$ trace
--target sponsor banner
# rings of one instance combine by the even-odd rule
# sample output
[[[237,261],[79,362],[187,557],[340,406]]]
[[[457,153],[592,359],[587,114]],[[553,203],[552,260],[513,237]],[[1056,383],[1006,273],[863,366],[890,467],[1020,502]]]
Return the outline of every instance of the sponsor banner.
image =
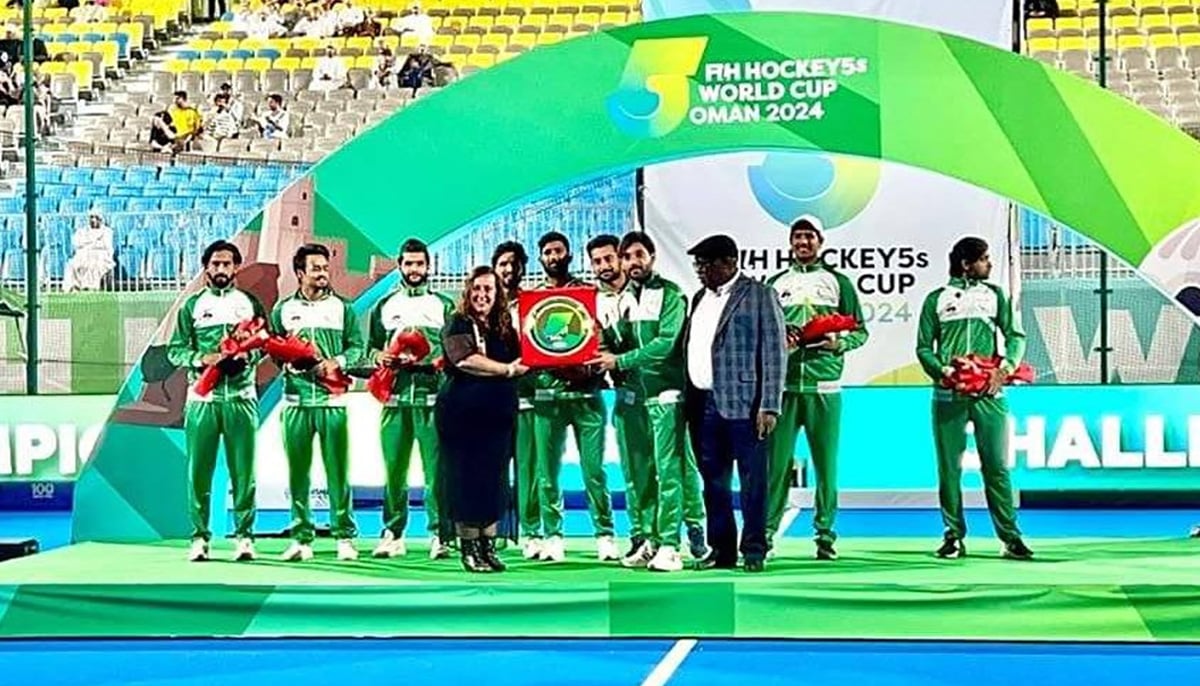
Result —
[[[700,287],[686,250],[706,236],[716,233],[730,234],[739,244],[743,272],[762,279],[789,267],[788,233],[792,220],[805,215],[819,217],[824,227],[824,262],[846,274],[857,288],[870,337],[865,347],[848,355],[844,381],[849,384],[909,384],[926,382],[913,357],[919,318],[925,295],[947,281],[949,247],[964,234],[982,236],[993,248],[993,282],[1007,284],[1008,203],[992,194],[930,172],[858,158],[802,153],[742,153],[653,166],[646,170],[647,203],[646,227],[659,243],[658,270],[691,291]]]
[[[46,482],[73,481],[91,455],[114,403],[114,395],[95,396],[0,396],[0,482]]]

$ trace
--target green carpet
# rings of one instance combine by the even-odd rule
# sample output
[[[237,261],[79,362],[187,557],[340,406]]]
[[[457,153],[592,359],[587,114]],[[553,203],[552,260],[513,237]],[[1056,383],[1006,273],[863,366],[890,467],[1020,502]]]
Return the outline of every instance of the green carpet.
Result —
[[[1192,540],[1048,540],[1031,542],[1039,558],[1026,564],[999,559],[997,547],[977,540],[967,560],[937,561],[924,539],[857,539],[839,544],[842,559],[832,564],[813,561],[809,542],[787,542],[763,575],[721,571],[658,574],[595,562],[589,540],[571,541],[567,563],[555,565],[522,561],[514,550],[505,554],[511,570],[503,575],[468,575],[455,560],[427,561],[424,547],[414,543],[407,559],[337,563],[331,541],[318,541],[316,561],[299,564],[271,560],[287,543],[283,541],[260,541],[261,560],[250,564],[226,561],[233,548],[219,543],[214,553],[223,559],[201,564],[185,562],[186,543],[143,545],[82,544],[0,564],[0,636],[619,636],[1037,640],[1200,641],[1200,542]]]

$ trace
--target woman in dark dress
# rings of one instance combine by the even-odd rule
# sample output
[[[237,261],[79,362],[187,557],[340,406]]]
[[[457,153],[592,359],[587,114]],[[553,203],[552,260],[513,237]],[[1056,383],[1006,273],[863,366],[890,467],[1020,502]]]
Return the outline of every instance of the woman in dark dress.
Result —
[[[444,490],[449,514],[444,520],[453,521],[460,544],[463,567],[471,572],[500,572],[506,568],[496,555],[497,524],[506,508],[510,489],[506,488],[518,402],[515,379],[528,371],[519,361],[517,336],[498,279],[490,267],[477,267],[470,275],[456,311],[441,333],[448,380],[438,395],[436,418],[442,456]]]

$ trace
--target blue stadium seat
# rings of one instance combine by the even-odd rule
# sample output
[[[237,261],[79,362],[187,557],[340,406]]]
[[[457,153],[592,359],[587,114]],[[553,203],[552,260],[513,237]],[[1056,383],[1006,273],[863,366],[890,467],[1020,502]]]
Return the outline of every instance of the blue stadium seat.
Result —
[[[148,182],[143,188],[142,191],[143,196],[151,197],[162,196],[169,196],[175,194],[175,186],[170,183],[159,181]]]
[[[163,211],[189,211],[193,209],[193,201],[191,197],[170,196],[166,196],[161,199],[161,206]]]
[[[81,40],[84,42],[103,42],[106,38],[105,34],[99,33],[86,33],[81,36]]]
[[[261,58],[265,58],[273,60],[280,58],[282,55],[278,50],[269,48],[262,48],[257,51],[256,56]]]
[[[38,189],[38,197],[49,199],[71,197],[75,187],[66,183],[49,183],[45,184],[39,184]]]
[[[76,34],[68,33],[60,33],[57,38],[57,42],[66,43],[71,43],[78,42],[78,37]]]
[[[248,195],[234,195],[229,198],[227,202],[227,208],[231,211],[246,213],[260,210],[263,204],[258,196]]]
[[[151,212],[158,211],[160,203],[159,197],[135,197],[128,200],[127,208],[129,212]]]
[[[140,186],[146,186],[156,181],[158,173],[157,168],[151,167],[142,167],[129,167],[125,169],[124,178],[124,182],[128,184]]]
[[[89,197],[93,198],[106,196],[108,193],[108,186],[85,185],[87,186],[77,186],[75,189],[75,193],[77,197]]]
[[[186,50],[179,50],[176,54],[176,58],[182,60],[193,60],[200,59],[201,53],[196,50],[184,49]]]
[[[226,166],[223,171],[223,178],[228,179],[246,180],[252,178],[254,173],[254,168],[247,166],[234,165],[230,166]]]
[[[118,54],[119,58],[126,59],[130,57],[129,42],[129,35],[122,33],[112,33],[107,36],[107,40],[118,43]]]
[[[240,49],[235,49],[230,52],[230,57],[234,59],[249,59],[254,57],[254,53],[252,50]]]
[[[160,245],[153,248],[149,251],[149,277],[155,279],[178,279],[180,271],[180,254],[178,249],[173,247]]]
[[[215,179],[209,183],[208,192],[213,195],[236,194],[241,192],[241,181],[232,179]]]
[[[223,174],[222,165],[202,165],[190,167],[189,177],[193,179],[201,178],[210,179],[217,177],[221,177]]]
[[[39,166],[35,167],[35,176],[38,181],[43,182],[55,183],[60,181],[63,169],[62,167],[54,166]]]
[[[228,52],[221,50],[205,50],[202,55],[203,59],[207,59],[220,60],[228,58]]]
[[[118,168],[98,168],[93,170],[92,175],[92,182],[96,184],[112,185],[124,182],[124,171]]]
[[[194,207],[197,211],[210,212],[221,212],[225,210],[225,199],[221,197],[203,196],[195,197]]]
[[[146,258],[148,251],[148,247],[138,243],[124,243],[117,249],[118,275],[124,279],[134,279],[141,278],[144,274]]]
[[[65,267],[70,255],[70,245],[51,244],[42,252],[43,258],[42,267],[46,276],[53,279],[62,279],[65,273]]]
[[[92,183],[93,168],[64,168],[62,172],[60,182],[64,184],[75,185],[86,185]]]
[[[273,179],[251,179],[244,182],[241,188],[241,192],[273,196],[281,189],[282,185],[280,181]]]
[[[142,195],[142,187],[131,185],[122,184],[120,185],[111,185],[108,189],[108,195],[117,197],[137,197]]]
[[[159,180],[163,182],[168,182],[174,185],[187,182],[190,179],[191,173],[187,167],[162,167],[159,173]]]
[[[93,207],[94,198],[63,198],[58,201],[57,207],[57,211],[61,213],[79,214],[83,214],[87,212]]]
[[[94,209],[105,215],[122,212],[126,211],[126,206],[127,198],[120,196],[109,196],[107,197],[100,197],[93,199],[93,209]]]
[[[0,198],[0,213],[7,214],[18,214],[25,211],[25,201],[23,196],[8,197]]]

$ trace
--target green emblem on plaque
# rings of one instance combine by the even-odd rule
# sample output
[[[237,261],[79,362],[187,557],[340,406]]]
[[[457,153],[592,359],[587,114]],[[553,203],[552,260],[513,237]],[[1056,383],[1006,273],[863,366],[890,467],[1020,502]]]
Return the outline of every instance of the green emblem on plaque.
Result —
[[[539,302],[531,309],[526,317],[525,329],[529,339],[545,355],[566,356],[575,353],[584,347],[588,341],[593,329],[591,316],[584,305],[575,299],[564,297],[550,297]]]

